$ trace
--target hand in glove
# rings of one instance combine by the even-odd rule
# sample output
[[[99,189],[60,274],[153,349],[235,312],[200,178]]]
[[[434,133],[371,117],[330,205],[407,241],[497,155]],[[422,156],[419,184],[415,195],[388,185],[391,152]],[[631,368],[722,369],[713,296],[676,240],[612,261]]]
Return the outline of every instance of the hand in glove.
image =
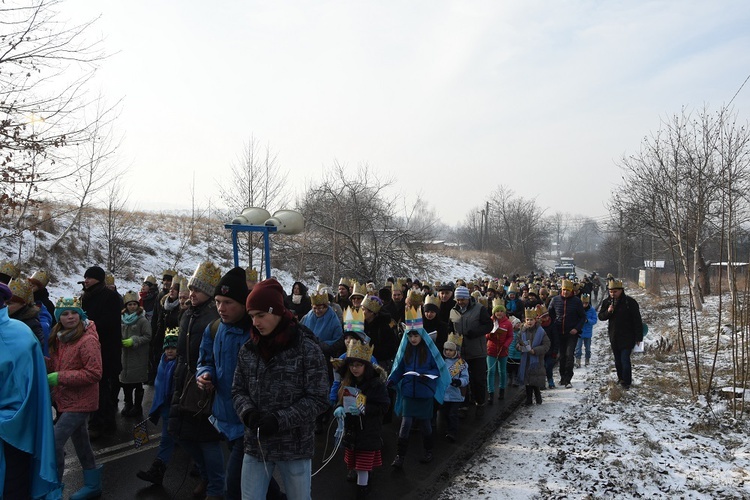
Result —
[[[345,428],[343,419],[342,419],[338,421],[337,429],[335,431],[334,435],[334,439],[337,441],[343,438]],[[340,408],[343,410],[343,407]]]
[[[133,346],[133,340],[132,338],[122,339],[122,346],[128,348]]]
[[[279,431],[279,426],[278,421],[274,415],[270,413],[265,413],[260,419],[258,423],[258,429],[261,435],[266,436],[270,436],[275,434]]]
[[[260,420],[261,414],[258,410],[252,410],[246,413],[244,417],[243,422],[245,426],[253,430],[257,429]]]
[[[461,387],[461,381],[458,379],[453,379],[450,385],[454,387]]]
[[[58,385],[58,372],[52,372],[47,375],[47,378],[49,386],[54,387]]]
[[[341,405],[334,410],[333,415],[336,418],[343,418],[345,415],[345,411],[343,407]]]
[[[351,405],[347,408],[347,412],[352,415],[359,415],[360,413],[360,409],[355,405]]]

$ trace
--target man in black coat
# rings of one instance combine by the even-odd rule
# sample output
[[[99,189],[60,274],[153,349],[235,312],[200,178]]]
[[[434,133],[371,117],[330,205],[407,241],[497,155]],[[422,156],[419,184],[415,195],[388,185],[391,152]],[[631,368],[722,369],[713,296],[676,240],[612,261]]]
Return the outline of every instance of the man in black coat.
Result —
[[[609,284],[609,296],[603,300],[598,314],[599,321],[608,321],[608,330],[611,347],[613,353],[619,382],[624,388],[628,389],[632,383],[631,354],[635,345],[643,340],[643,325],[638,302],[625,294],[622,280],[611,280]]]
[[[119,375],[122,369],[121,360],[122,341],[121,334],[121,312],[123,308],[122,300],[119,294],[105,286],[105,272],[100,266],[93,266],[85,271],[83,284],[84,292],[81,298],[82,307],[88,318],[95,324],[101,347],[102,367],[102,377],[99,383],[99,409],[91,415],[89,423],[89,433],[90,439],[97,439],[103,433],[110,435],[116,433],[116,422],[117,402],[119,390]]]
[[[573,283],[568,280],[563,280],[561,294],[551,298],[549,309],[549,313],[555,332],[559,339],[560,385],[572,389],[571,381],[574,373],[574,350],[586,319],[586,316],[582,301],[573,294]]]

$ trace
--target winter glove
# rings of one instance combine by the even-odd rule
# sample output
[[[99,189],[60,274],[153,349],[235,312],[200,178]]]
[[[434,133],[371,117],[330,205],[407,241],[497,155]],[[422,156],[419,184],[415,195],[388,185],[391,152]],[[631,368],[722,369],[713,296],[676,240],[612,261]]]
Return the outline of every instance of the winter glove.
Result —
[[[453,379],[450,385],[454,387],[460,387],[461,385],[461,381],[458,379]]]
[[[246,413],[244,417],[243,422],[245,426],[253,430],[257,429],[260,420],[261,414],[258,410],[252,410]]]
[[[128,348],[133,346],[133,340],[132,338],[122,339],[122,346]]]
[[[334,434],[334,438],[337,442],[338,441],[343,438],[345,428],[343,419],[339,419],[338,421],[337,428]],[[343,406],[341,409],[343,410]]]
[[[258,429],[261,435],[266,436],[271,436],[277,433],[279,429],[278,421],[274,415],[270,413],[265,413],[260,419],[258,423]]]
[[[343,407],[342,406],[338,406],[333,412],[333,416],[338,419],[339,418],[343,418],[345,415],[345,411]]]
[[[347,412],[352,415],[356,415],[355,416],[360,414],[360,409],[355,405],[351,405],[347,408]]]
[[[52,372],[47,375],[47,378],[49,386],[54,387],[58,385],[58,372]]]

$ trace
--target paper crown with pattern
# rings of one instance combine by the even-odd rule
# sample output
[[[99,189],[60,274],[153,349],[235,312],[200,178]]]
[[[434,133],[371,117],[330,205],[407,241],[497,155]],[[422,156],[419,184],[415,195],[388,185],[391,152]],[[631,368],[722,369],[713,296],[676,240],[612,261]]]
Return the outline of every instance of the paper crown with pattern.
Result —
[[[30,282],[39,287],[43,288],[47,286],[49,282],[48,274],[44,271],[39,270],[34,273],[30,278],[28,278]]]
[[[514,282],[513,284],[512,282],[507,291],[509,293],[516,293],[516,295],[519,291],[517,284]]]
[[[0,264],[0,275],[4,275],[8,277],[6,282],[16,278],[20,275],[20,271],[19,267],[14,264],[13,262],[9,261],[5,261]]]
[[[343,314],[344,332],[354,332],[364,334],[364,312],[361,308],[357,309],[351,307],[347,307]]]
[[[361,296],[363,299],[367,294],[367,290],[365,285],[354,282],[352,288],[351,292],[350,297],[357,296]]]
[[[82,320],[86,320],[87,317],[81,305],[80,298],[76,296],[77,297],[60,297],[55,305],[55,318],[59,323],[61,315],[64,311],[71,310],[77,312]]]
[[[198,265],[188,282],[188,288],[194,288],[202,292],[211,297],[213,297],[215,289],[221,278],[221,271],[212,261],[204,261]]]
[[[423,319],[419,308],[411,307],[405,307],[405,315],[406,331],[414,330],[423,329]]]
[[[123,304],[126,305],[131,302],[134,302],[139,303],[139,294],[134,291],[129,291],[123,295]]]
[[[362,304],[362,308],[366,309],[376,314],[379,312],[382,307],[382,301],[378,297],[369,295],[364,298]]]
[[[246,281],[257,282],[258,280],[258,272],[255,268],[249,267],[245,269],[246,277]]]
[[[176,348],[178,343],[179,333],[179,327],[175,327],[166,330],[163,345],[163,349],[172,348]]]
[[[433,305],[439,308],[441,303],[440,298],[434,295],[427,295],[424,301],[424,305]]]
[[[447,342],[451,342],[455,344],[459,350],[461,348],[463,341],[463,335],[456,334],[454,333],[450,333],[447,338]]]
[[[157,281],[154,275],[148,275],[144,280],[143,282],[152,285],[152,286],[157,284]]]
[[[608,282],[608,289],[624,289],[623,281],[619,279],[613,279]]]
[[[27,304],[33,303],[33,292],[31,284],[28,280],[24,279],[20,277],[11,280],[8,284],[8,286],[13,294],[13,300]]]
[[[339,282],[338,285],[342,285],[348,288],[349,289],[351,289],[351,282],[348,278],[344,278],[342,277]]]
[[[574,288],[573,282],[569,280],[565,279],[563,279],[561,285],[561,289],[564,290],[568,290],[572,291]]]
[[[584,304],[589,303],[590,303],[590,294],[587,294],[585,293],[580,295],[581,300]]]
[[[329,297],[327,292],[323,289],[324,290],[319,290],[310,295],[312,305],[329,305]]]
[[[525,308],[525,319],[527,320],[531,319],[536,320],[538,317],[538,312],[536,308],[535,307],[533,308]]]
[[[543,304],[537,304],[536,307],[538,317],[542,317],[548,314],[548,308]]]
[[[420,290],[412,289],[407,293],[407,298],[412,307],[418,307],[424,304],[424,295]]]
[[[347,359],[355,360],[359,360],[367,362],[371,362],[374,346],[370,346],[360,341],[350,342],[347,347],[347,351],[346,355]]]

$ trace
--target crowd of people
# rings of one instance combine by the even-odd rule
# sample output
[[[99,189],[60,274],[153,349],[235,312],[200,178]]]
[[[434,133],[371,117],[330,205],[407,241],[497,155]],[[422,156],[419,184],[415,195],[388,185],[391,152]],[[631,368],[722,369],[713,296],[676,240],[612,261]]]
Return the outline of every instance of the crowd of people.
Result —
[[[146,418],[162,427],[161,440],[150,468],[136,472],[138,479],[161,486],[177,445],[190,455],[199,479],[193,493],[196,498],[217,499],[310,498],[315,437],[337,422],[336,441],[343,447],[348,481],[356,483],[355,498],[365,498],[370,490],[370,471],[383,465],[383,425],[398,418],[397,454],[390,464],[396,471],[406,467],[413,428],[422,435],[418,463],[429,464],[439,440],[460,441],[462,418],[482,419],[486,406],[504,398],[508,385],[524,387],[526,405],[542,404],[542,390],[572,387],[573,372],[591,359],[592,326],[599,320],[606,321],[619,382],[626,389],[632,385],[630,353],[643,334],[638,302],[624,293],[623,282],[610,276],[604,285],[596,273],[582,278],[542,274],[427,283],[405,278],[389,278],[383,286],[342,278],[335,290],[321,283],[312,289],[297,281],[287,293],[273,277],[259,282],[256,270],[236,267],[224,273],[211,261],[202,262],[188,279],[171,270],[162,272],[161,288],[155,276],[147,276],[140,290],[119,295],[101,266],[85,270],[82,294],[49,301],[47,274],[39,270],[26,280],[10,262],[0,266],[0,376],[14,372],[0,391],[0,475],[2,498],[63,498],[64,446],[71,439],[83,472],[83,487],[69,497],[75,499],[94,498],[102,494],[102,466],[97,464],[90,442],[116,431],[120,394],[124,403],[120,415],[138,422]],[[143,408],[144,384],[154,386],[151,408]],[[39,422],[35,427],[21,425],[31,415]],[[600,287],[608,291],[597,312]]]

